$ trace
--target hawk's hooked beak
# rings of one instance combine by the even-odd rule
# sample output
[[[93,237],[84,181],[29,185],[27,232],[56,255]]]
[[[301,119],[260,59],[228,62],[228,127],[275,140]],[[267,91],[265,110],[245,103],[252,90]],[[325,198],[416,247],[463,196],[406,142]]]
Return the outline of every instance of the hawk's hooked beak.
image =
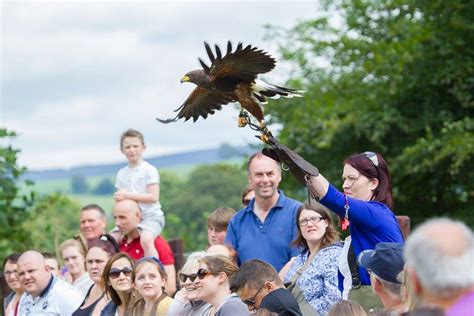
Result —
[[[191,79],[189,77],[185,75],[185,76],[182,77],[180,81],[181,83],[186,82],[187,82]]]

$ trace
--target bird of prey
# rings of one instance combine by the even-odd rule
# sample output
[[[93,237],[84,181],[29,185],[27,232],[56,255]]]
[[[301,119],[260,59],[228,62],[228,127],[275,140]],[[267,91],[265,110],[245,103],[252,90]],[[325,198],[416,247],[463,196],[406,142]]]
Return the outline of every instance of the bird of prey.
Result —
[[[174,111],[179,113],[173,118],[164,120],[156,118],[163,123],[174,122],[182,118],[186,121],[193,117],[194,123],[200,116],[204,119],[221,109],[223,105],[233,102],[239,102],[242,108],[238,126],[244,126],[250,122],[245,110],[251,113],[258,120],[261,132],[267,131],[264,120],[264,115],[261,105],[265,104],[268,98],[275,98],[284,97],[289,98],[302,95],[300,91],[267,83],[257,78],[258,75],[269,72],[274,68],[276,63],[275,59],[265,52],[249,45],[244,47],[240,41],[234,51],[231,42],[228,41],[226,54],[223,55],[219,46],[215,44],[215,55],[208,43],[204,43],[211,65],[209,66],[199,58],[202,69],[193,70],[187,73],[181,78],[181,82],[190,82],[198,85],[179,108]]]

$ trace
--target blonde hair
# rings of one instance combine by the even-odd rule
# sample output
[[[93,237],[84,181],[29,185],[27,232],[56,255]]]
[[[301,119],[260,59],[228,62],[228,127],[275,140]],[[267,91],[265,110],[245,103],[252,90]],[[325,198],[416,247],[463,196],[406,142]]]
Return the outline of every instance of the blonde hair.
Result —
[[[78,250],[78,252],[82,255],[85,260],[86,256],[86,250],[83,244],[79,241],[75,239],[68,239],[61,243],[61,244],[59,248],[59,253],[62,260],[62,252],[67,248],[72,247]]]

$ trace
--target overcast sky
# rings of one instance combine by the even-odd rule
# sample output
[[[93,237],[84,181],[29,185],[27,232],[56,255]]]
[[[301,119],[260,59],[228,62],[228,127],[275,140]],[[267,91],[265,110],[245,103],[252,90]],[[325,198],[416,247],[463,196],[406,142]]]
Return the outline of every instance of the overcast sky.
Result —
[[[223,143],[238,145],[253,142],[255,133],[248,128],[241,129],[237,127],[238,110],[232,105],[205,120],[200,119],[197,123],[179,121],[173,124],[164,125],[155,121],[155,117],[168,118],[174,116],[173,110],[180,106],[195,85],[179,83],[180,78],[188,71],[199,67],[197,57],[206,57],[203,41],[220,44],[223,49],[227,40],[252,44],[267,51],[279,60],[276,44],[265,40],[264,23],[282,27],[291,27],[301,20],[315,17],[318,8],[315,1],[228,1],[210,2],[190,1],[184,2],[144,1],[64,1],[1,1],[1,91],[0,126],[16,131],[19,135],[12,144],[20,149],[19,162],[31,170],[121,161],[123,157],[119,150],[119,136],[125,129],[134,128],[143,132],[148,146],[145,157],[200,148],[216,147]],[[282,63],[277,63],[276,71],[263,77],[272,83],[281,84],[288,79]]]

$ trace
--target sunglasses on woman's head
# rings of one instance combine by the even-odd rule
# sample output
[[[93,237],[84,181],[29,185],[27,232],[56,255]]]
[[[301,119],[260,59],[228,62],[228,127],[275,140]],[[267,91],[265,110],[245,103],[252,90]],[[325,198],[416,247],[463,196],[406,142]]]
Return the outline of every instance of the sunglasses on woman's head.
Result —
[[[377,155],[373,152],[367,151],[363,153],[362,154],[362,155],[371,160],[373,164],[374,164],[377,168],[379,164]]]
[[[124,275],[124,276],[128,277],[130,276],[132,272],[132,268],[130,267],[126,267],[122,269],[114,268],[112,268],[109,273],[109,277],[112,279],[116,279],[119,278],[120,274],[123,273]]]
[[[197,277],[197,274],[189,274],[189,275],[182,273],[180,273],[179,276],[180,281],[184,283],[185,283],[188,278],[192,282],[194,282]]]

